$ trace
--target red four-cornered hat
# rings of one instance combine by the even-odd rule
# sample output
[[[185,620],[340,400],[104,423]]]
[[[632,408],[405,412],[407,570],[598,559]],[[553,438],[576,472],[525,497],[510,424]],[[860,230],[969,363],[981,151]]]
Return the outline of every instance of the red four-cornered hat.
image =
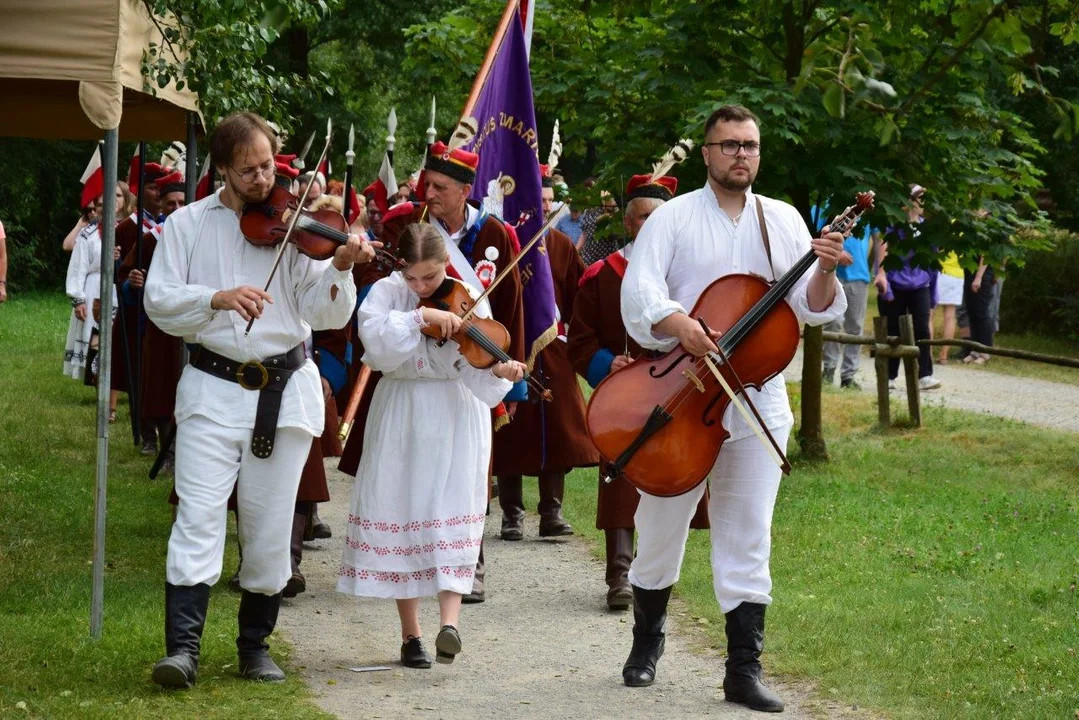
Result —
[[[444,174],[466,184],[472,184],[475,180],[479,159],[477,154],[459,148],[451,151],[445,143],[440,141],[432,145],[425,165],[426,169]]]
[[[676,192],[678,183],[677,178],[670,176],[662,176],[653,180],[650,174],[633,176],[627,185],[626,202],[638,198],[655,198],[667,201],[673,198]]]

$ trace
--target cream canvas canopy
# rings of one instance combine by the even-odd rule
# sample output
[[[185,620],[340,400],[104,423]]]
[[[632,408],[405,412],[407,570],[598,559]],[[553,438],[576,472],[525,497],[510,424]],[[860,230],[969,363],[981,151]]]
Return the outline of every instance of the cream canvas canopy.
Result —
[[[178,91],[172,84],[149,95],[141,67],[143,53],[151,43],[163,44],[160,31],[151,18],[147,6],[138,0],[0,0],[0,136],[81,139],[100,139],[104,130],[119,127],[119,140],[169,140],[185,136],[185,112],[197,110],[196,95],[188,90]]]

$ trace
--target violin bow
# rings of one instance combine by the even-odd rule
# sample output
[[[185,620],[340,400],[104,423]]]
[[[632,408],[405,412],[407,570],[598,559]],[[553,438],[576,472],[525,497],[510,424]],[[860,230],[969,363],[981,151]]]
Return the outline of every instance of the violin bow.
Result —
[[[286,233],[278,248],[275,260],[264,287],[264,291],[268,291],[273,278],[279,266],[285,250],[301,215],[305,203],[314,184],[310,182],[305,189],[304,196],[299,199],[296,211],[290,220]],[[316,168],[320,167],[325,159],[332,139],[332,119],[328,118],[326,140],[317,164]],[[249,335],[256,318],[252,316],[245,330],[245,336]]]
[[[546,235],[550,228],[569,211],[568,203],[563,203],[559,209],[552,215],[529,242],[507,265],[483,292],[468,311],[460,318],[464,321],[469,320],[477,308],[520,261],[529,250]]]

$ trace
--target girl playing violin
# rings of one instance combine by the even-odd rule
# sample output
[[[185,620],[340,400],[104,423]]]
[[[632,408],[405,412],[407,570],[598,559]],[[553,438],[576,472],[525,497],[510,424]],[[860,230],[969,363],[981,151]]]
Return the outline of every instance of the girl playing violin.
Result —
[[[375,392],[364,437],[365,448],[352,490],[346,542],[337,590],[350,595],[395,598],[401,622],[401,661],[406,667],[429,668],[432,659],[423,647],[419,616],[420,597],[438,595],[441,629],[435,641],[437,662],[450,664],[463,645],[457,627],[462,594],[470,592],[483,534],[492,436],[490,413],[526,369],[520,361],[499,362],[484,371],[467,363],[454,342],[439,343],[420,332],[427,325],[438,326],[446,338],[460,329],[462,320],[451,312],[417,305],[440,290],[447,280],[448,254],[441,236],[430,224],[412,224],[402,233],[397,250],[405,268],[375,283],[357,313],[359,332],[365,351],[362,362],[384,375]]]

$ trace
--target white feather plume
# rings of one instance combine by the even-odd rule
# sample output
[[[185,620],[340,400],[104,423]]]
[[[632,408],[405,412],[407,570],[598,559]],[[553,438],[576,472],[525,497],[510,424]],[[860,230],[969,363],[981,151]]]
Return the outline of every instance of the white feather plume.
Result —
[[[553,130],[551,148],[547,163],[551,172],[556,168],[562,152],[563,147],[560,139],[559,126],[559,121],[556,119]]]
[[[662,156],[658,163],[653,166],[653,172],[649,182],[653,182],[657,179],[664,176],[669,173],[674,166],[684,161],[688,156],[694,145],[692,139],[680,139],[675,145]]]
[[[469,116],[461,119],[458,124],[448,144],[448,149],[452,151],[469,145],[474,139],[478,131],[478,124],[475,118]]]
[[[186,150],[186,144],[180,141],[173,141],[167,149],[161,154],[160,163],[163,167],[176,170],[182,173],[185,172]]]

